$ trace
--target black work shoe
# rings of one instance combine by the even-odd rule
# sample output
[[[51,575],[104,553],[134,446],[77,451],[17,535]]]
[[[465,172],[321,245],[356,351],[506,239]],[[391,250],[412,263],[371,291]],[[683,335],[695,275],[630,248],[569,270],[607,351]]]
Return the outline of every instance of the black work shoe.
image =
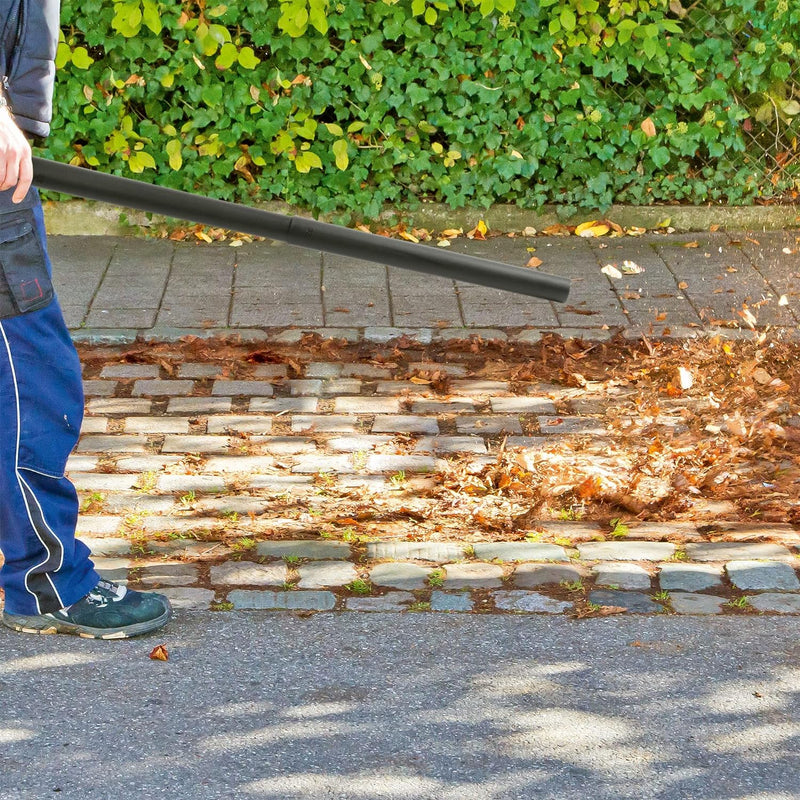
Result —
[[[15,631],[38,634],[62,633],[78,635],[84,638],[117,639],[133,637],[155,630],[169,621],[172,609],[168,599],[158,593],[134,591],[102,578],[97,586],[85,597],[67,608],[55,612],[29,616],[3,613],[2,623]]]

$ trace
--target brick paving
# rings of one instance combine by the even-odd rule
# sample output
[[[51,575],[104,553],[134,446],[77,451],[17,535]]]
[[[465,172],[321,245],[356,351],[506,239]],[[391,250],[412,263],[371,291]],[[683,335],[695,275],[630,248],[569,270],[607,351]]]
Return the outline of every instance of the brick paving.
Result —
[[[285,364],[257,364],[231,379],[214,364],[185,362],[169,372],[155,364],[106,364],[86,377],[87,411],[82,438],[67,467],[84,504],[78,531],[90,544],[101,572],[143,588],[160,588],[179,609],[433,613],[601,614],[605,605],[630,614],[800,613],[800,535],[790,526],[724,522],[729,542],[709,542],[693,523],[641,523],[623,541],[601,541],[596,522],[546,522],[557,544],[543,542],[327,541],[320,536],[312,512],[324,486],[384,492],[424,487],[454,454],[480,465],[494,460],[499,436],[510,446],[536,448],[555,437],[598,437],[608,434],[602,408],[608,398],[537,382],[475,381],[459,364],[411,363],[410,369],[446,372],[451,380],[448,399],[427,396],[428,386],[396,380],[389,366],[317,360],[290,377]],[[454,241],[452,249],[522,265],[534,245],[546,271],[571,277],[574,292],[565,306],[472,285],[261,242],[239,247],[94,237],[91,264],[83,258],[79,237],[50,237],[50,250],[63,287],[62,302],[76,341],[116,344],[235,334],[243,341],[293,345],[308,330],[352,341],[384,342],[403,334],[422,344],[479,335],[513,341],[537,341],[544,331],[604,340],[620,329],[628,336],[699,336],[714,330],[732,338],[750,334],[737,328],[743,303],[750,306],[759,324],[782,325],[794,336],[798,308],[783,271],[800,267],[793,231],[752,235],[712,233],[602,240],[572,238]],[[285,519],[268,510],[276,495],[303,499],[309,513]],[[628,259],[645,267],[642,274],[610,279],[599,268]],[[186,302],[186,281],[204,286]],[[668,538],[677,532],[684,538],[680,551]],[[411,435],[412,451],[395,447]]]
[[[791,280],[800,267],[795,230],[768,232],[716,232],[591,239],[576,237],[497,237],[485,241],[458,239],[449,249],[521,266],[529,260],[531,246],[542,261],[542,270],[572,279],[572,291],[567,304],[559,304],[454,280],[264,241],[232,248],[226,243],[207,244],[104,236],[50,236],[50,255],[57,268],[62,306],[76,340],[113,343],[132,342],[137,336],[158,341],[175,340],[190,333],[205,336],[237,332],[246,340],[270,337],[289,342],[305,329],[381,343],[404,333],[423,343],[464,337],[466,333],[535,342],[544,330],[600,338],[619,328],[629,334],[689,336],[720,327],[733,337],[742,323],[741,311],[747,306],[758,326],[778,326],[793,330],[798,322],[797,281]],[[606,264],[621,268],[628,260],[644,271],[613,279],[600,271]],[[144,368],[135,377],[144,381],[158,378]],[[334,377],[311,372],[306,380]],[[176,380],[198,377],[181,370]],[[93,257],[86,259],[87,240]]]

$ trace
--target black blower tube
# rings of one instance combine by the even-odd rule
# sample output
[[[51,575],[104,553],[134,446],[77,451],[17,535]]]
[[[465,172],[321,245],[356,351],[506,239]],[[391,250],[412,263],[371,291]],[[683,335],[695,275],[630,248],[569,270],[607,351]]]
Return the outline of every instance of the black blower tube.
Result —
[[[33,184],[40,188],[160,214],[166,216],[286,242],[293,245],[417,271],[558,302],[566,302],[571,283],[565,278],[438,248],[385,237],[297,216],[288,216],[75,166],[33,156]]]

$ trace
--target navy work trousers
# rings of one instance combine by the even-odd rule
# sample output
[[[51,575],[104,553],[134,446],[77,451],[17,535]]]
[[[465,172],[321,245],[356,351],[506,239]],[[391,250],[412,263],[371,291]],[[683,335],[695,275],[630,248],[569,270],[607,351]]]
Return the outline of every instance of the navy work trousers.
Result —
[[[0,576],[8,613],[30,615],[51,612],[74,603],[90,592],[99,580],[86,545],[74,538],[78,514],[78,493],[64,473],[68,456],[77,442],[84,413],[81,366],[52,287],[52,267],[47,250],[43,213],[38,191],[33,185],[21,204],[12,204],[13,188],[0,193],[0,549],[5,559]]]

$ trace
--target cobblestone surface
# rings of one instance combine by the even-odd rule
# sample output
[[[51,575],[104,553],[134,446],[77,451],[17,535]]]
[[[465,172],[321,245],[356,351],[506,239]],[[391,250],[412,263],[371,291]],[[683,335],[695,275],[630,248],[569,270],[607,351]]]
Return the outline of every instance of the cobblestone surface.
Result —
[[[691,523],[631,523],[627,541],[590,541],[603,532],[596,523],[548,522],[543,526],[556,542],[475,542],[474,530],[464,530],[464,541],[367,541],[371,524],[343,519],[334,533],[348,533],[348,542],[307,539],[322,533],[314,513],[328,486],[397,494],[411,508],[415,489],[431,483],[450,457],[468,457],[473,473],[495,460],[500,442],[540,452],[559,438],[583,437],[596,442],[600,456],[607,431],[604,395],[532,381],[495,380],[469,374],[462,365],[411,361],[401,370],[379,363],[342,364],[331,357],[288,369],[286,364],[243,363],[230,375],[215,364],[185,362],[172,369],[156,364],[117,363],[84,372],[88,396],[83,436],[67,468],[85,504],[78,528],[91,544],[101,571],[145,588],[163,588],[178,608],[244,608],[297,611],[448,612],[587,613],[588,604],[623,606],[630,613],[727,614],[743,612],[727,603],[747,591],[751,612],[800,614],[797,546],[800,540],[792,525],[722,523],[731,542],[707,542]],[[158,262],[146,291],[151,303],[143,311],[119,306],[103,280],[80,284],[81,264],[59,264],[63,279],[77,285],[75,338],[91,342],[176,341],[188,334],[203,338],[234,331],[253,343],[298,342],[310,330],[329,338],[382,342],[401,335],[421,344],[471,336],[535,342],[549,329],[566,336],[607,339],[619,323],[627,335],[660,335],[647,327],[646,305],[658,298],[629,299],[604,277],[596,294],[576,293],[580,307],[597,313],[579,314],[548,303],[535,304],[536,322],[512,322],[520,312],[505,303],[477,303],[462,286],[441,297],[443,329],[404,306],[379,298],[371,308],[341,312],[335,284],[309,301],[248,304],[243,293],[259,287],[229,282],[235,293],[221,304],[219,291],[182,312],[168,260],[183,250],[179,243],[133,243],[142,263]],[[699,278],[706,266],[700,253],[682,248],[678,261],[663,251],[663,240],[645,237],[628,245],[645,253],[641,261],[677,286],[695,269],[691,301],[669,316],[672,329],[694,336],[704,323],[692,308],[714,299],[714,281]],[[571,246],[579,246],[591,260],[602,256],[595,243],[551,241],[548,253],[554,264]],[[292,518],[274,514],[274,496],[282,493],[303,499],[303,512]],[[325,259],[316,258],[313,269],[300,268],[286,282],[318,287]],[[344,587],[358,575],[368,576],[377,594],[360,596]],[[437,372],[449,375],[448,392],[436,392],[423,382]],[[657,422],[679,432],[680,422],[666,404]],[[527,259],[524,238],[503,243]],[[402,534],[414,533],[415,509],[409,508]],[[681,534],[686,560],[668,538]],[[342,268],[356,279],[362,266],[354,262]],[[667,591],[671,601],[655,602],[650,592]],[[271,250],[253,245],[258,258],[273,258]],[[142,553],[139,536],[155,536]],[[378,285],[385,286],[385,269],[377,266]],[[249,269],[242,252],[242,280]],[[474,245],[492,251],[493,241]],[[231,256],[223,268],[238,268]]]

